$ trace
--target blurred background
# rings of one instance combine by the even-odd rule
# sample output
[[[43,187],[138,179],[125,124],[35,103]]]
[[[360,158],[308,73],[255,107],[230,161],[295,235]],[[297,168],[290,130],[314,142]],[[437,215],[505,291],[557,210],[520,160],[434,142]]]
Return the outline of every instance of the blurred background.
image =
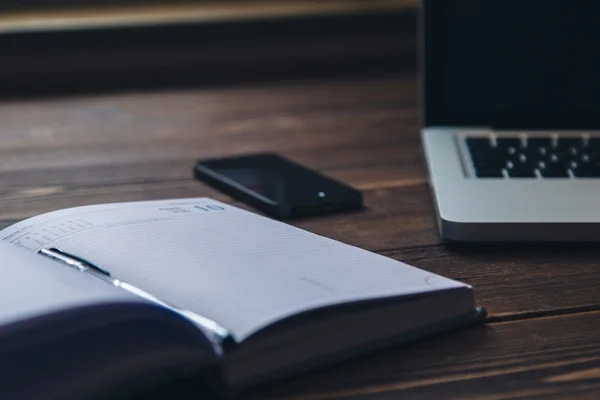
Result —
[[[415,43],[414,39],[416,0],[321,0],[317,1],[273,0],[170,1],[148,0],[2,0],[0,6],[0,95],[8,96],[47,92],[120,89],[164,85],[212,84],[221,82],[266,80],[313,76],[397,72],[402,68],[414,68]]]

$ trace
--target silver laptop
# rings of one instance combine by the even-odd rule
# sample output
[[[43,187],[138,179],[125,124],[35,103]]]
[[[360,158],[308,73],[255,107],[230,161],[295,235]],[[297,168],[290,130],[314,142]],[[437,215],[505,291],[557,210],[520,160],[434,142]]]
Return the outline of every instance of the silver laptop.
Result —
[[[423,124],[422,137],[441,234],[446,240],[461,241],[599,241],[600,234],[600,1],[574,0],[423,0],[421,15],[421,56]]]

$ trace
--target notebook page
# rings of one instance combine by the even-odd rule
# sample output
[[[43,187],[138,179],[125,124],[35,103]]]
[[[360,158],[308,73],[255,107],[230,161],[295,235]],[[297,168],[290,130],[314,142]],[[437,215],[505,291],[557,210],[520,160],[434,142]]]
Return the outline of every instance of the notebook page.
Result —
[[[37,216],[0,231],[3,241],[34,251],[44,247],[56,247],[84,258],[110,271],[113,276],[143,289],[164,300],[218,322],[231,331],[236,339],[240,341],[257,330],[279,319],[302,311],[344,302],[417,293],[465,285],[372,253],[325,238],[211,199],[182,199],[80,207]]]
[[[58,311],[80,306],[127,302],[140,302],[139,298],[69,268],[4,243],[0,243],[0,274],[2,278],[0,282],[0,326],[13,322]]]

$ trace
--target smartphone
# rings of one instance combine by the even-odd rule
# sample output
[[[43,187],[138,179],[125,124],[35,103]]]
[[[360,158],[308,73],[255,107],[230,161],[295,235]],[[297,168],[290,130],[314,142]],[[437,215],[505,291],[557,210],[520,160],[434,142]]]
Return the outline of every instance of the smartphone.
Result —
[[[230,158],[203,160],[196,161],[194,172],[195,178],[275,218],[286,219],[360,209],[363,208],[363,197],[360,191],[324,175],[275,154],[263,153]]]

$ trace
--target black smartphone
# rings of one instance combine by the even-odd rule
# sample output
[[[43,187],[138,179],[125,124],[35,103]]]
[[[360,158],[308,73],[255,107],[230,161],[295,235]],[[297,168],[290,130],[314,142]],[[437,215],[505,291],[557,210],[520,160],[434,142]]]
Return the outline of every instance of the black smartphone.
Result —
[[[360,191],[324,175],[275,154],[264,153],[221,159],[199,160],[194,167],[195,178],[202,181],[235,198],[275,218],[284,219],[360,209],[363,208],[363,197]]]

